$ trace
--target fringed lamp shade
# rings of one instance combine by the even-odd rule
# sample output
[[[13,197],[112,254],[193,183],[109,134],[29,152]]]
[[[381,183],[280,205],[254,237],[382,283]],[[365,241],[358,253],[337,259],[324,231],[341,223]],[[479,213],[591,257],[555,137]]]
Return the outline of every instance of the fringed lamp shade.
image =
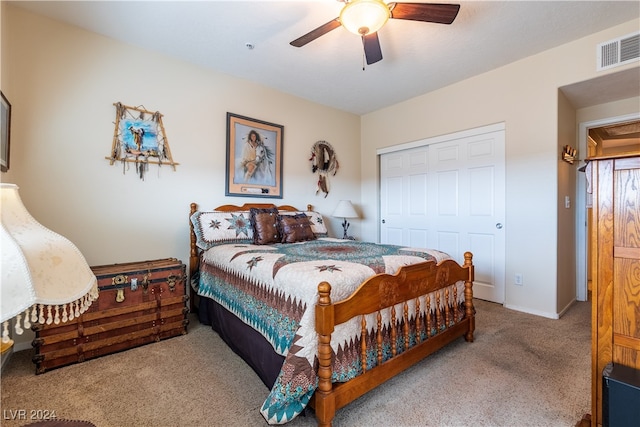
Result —
[[[3,347],[10,347],[12,343],[9,328],[9,320],[15,317],[15,333],[22,334],[23,330],[30,328],[32,323],[50,324],[70,321],[84,312],[98,296],[97,280],[83,256],[73,243],[62,236],[44,227],[31,216],[22,203],[16,185],[2,183],[1,188],[1,205],[2,229],[0,238],[2,258],[1,271],[1,302],[0,321],[2,325],[2,339]]]

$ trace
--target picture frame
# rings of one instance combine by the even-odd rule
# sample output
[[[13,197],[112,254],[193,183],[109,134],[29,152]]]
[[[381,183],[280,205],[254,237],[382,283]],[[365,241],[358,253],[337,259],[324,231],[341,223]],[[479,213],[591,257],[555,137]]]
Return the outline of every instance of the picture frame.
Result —
[[[283,198],[282,188],[283,184],[282,177],[283,166],[282,162],[284,126],[227,112],[226,183],[226,196],[256,197],[269,198]]]
[[[142,106],[128,106],[116,101],[114,105],[116,112],[114,135],[110,155],[105,157],[112,165],[117,162],[121,162],[125,171],[127,164],[135,163],[137,175],[143,180],[150,164],[163,165],[170,165],[176,172],[176,166],[180,164],[174,161],[171,152],[162,119],[163,115],[158,111],[151,111]]]
[[[1,98],[0,115],[1,126],[0,137],[0,171],[5,172],[9,171],[10,161],[10,141],[11,119],[11,105],[5,95],[0,91]]]

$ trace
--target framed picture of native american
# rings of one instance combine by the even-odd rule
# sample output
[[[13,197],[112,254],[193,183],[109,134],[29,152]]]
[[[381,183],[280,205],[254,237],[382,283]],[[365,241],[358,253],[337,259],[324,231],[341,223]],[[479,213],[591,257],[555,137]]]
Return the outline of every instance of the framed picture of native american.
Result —
[[[226,182],[226,196],[260,197],[271,198],[283,198],[282,188],[283,126],[234,114],[227,112],[227,119]]]

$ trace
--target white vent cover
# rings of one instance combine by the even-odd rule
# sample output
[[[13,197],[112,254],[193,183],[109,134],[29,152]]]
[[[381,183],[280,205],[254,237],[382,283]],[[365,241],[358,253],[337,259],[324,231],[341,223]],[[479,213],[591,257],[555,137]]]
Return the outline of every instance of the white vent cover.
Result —
[[[627,64],[640,59],[640,33],[636,33],[602,43],[597,46],[597,70],[599,71]]]

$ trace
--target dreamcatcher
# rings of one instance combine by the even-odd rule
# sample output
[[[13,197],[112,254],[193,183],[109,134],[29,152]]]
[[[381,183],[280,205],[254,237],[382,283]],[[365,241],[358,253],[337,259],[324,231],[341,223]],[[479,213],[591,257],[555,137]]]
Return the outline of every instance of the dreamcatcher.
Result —
[[[318,173],[318,187],[315,195],[323,191],[325,199],[329,192],[328,180],[327,179],[329,175],[335,176],[339,168],[339,164],[335,152],[331,144],[325,141],[317,141],[312,147],[310,160],[312,164],[312,173]]]

